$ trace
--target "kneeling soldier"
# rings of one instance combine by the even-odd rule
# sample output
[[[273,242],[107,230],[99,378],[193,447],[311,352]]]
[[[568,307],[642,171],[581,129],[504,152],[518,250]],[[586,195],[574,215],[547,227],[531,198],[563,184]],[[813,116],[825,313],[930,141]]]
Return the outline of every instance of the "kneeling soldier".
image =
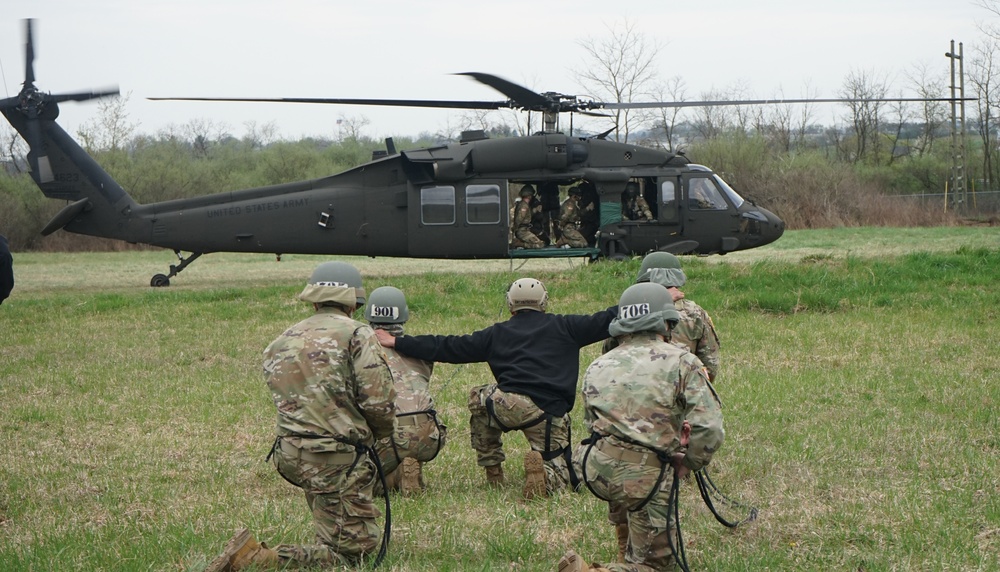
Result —
[[[446,442],[446,427],[438,422],[429,386],[434,363],[402,355],[391,348],[385,348],[387,362],[393,374],[396,395],[395,408],[397,430],[393,436],[381,439],[375,446],[386,474],[387,487],[391,490],[400,489],[405,496],[425,489],[421,465],[434,459]],[[408,306],[403,292],[391,286],[376,288],[370,295],[365,310],[365,316],[374,330],[384,331],[395,337],[404,335],[404,325],[409,317]]]
[[[670,500],[673,480],[707,465],[724,440],[720,403],[697,356],[668,343],[671,328],[680,320],[668,290],[656,284],[643,283],[631,286],[621,295],[618,316],[608,329],[619,345],[593,362],[586,371],[583,382],[585,423],[592,436],[578,448],[574,459],[580,463],[584,482],[595,496],[628,509],[628,544],[624,564],[595,565],[591,569],[617,571],[664,571],[674,566]],[[558,564],[561,572],[587,570],[577,553],[569,551]]]

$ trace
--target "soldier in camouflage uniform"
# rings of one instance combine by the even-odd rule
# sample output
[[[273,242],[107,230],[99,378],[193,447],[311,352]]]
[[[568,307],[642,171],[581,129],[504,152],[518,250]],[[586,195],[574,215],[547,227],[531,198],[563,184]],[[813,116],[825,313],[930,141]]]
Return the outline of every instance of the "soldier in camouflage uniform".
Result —
[[[535,189],[530,185],[525,185],[520,192],[521,200],[517,202],[512,224],[514,231],[513,247],[533,249],[546,247],[546,242],[536,234],[533,228],[533,219],[541,215],[543,206],[535,199]]]
[[[654,217],[649,206],[639,191],[639,184],[631,182],[626,185],[624,194],[623,217],[627,220],[643,220],[649,222],[653,221]]]
[[[405,496],[425,489],[421,465],[434,459],[446,442],[446,426],[438,423],[429,385],[434,363],[402,355],[390,348],[385,348],[386,358],[395,380],[397,429],[395,435],[381,439],[376,445],[386,477],[387,487],[391,490],[400,489]],[[391,286],[376,288],[370,295],[365,310],[365,317],[375,331],[381,330],[395,337],[404,335],[404,325],[409,317],[408,306],[403,292]]]
[[[518,430],[524,434],[532,449],[525,456],[526,483],[522,493],[526,499],[562,491],[569,485],[576,486],[576,477],[571,470],[570,417],[576,395],[580,348],[605,339],[616,308],[612,307],[592,315],[558,315],[545,312],[548,296],[542,282],[531,278],[521,278],[508,288],[507,299],[511,318],[465,336],[402,336],[394,338],[380,331],[375,332],[383,345],[418,358],[451,363],[487,362],[497,382],[472,388],[469,399],[471,445],[476,450],[478,466],[484,467],[488,485],[497,486],[504,483],[502,433]]]
[[[675,306],[680,315],[680,321],[672,331],[670,341],[687,349],[698,357],[707,369],[710,381],[716,382],[720,364],[720,342],[712,320],[706,311],[694,301],[686,298],[679,288],[686,283],[686,276],[681,268],[679,259],[672,254],[664,252],[649,253],[643,260],[635,283],[652,282],[668,288],[675,300]]]
[[[693,353],[700,359],[707,369],[710,381],[715,382],[719,371],[720,359],[720,342],[712,320],[706,311],[696,303],[686,298],[678,288],[686,283],[686,277],[676,256],[665,252],[652,252],[644,258],[637,276],[636,283],[652,282],[663,286],[669,290],[675,302],[675,307],[680,315],[680,323],[672,330],[670,342]],[[603,349],[606,352],[615,346],[614,338],[605,341]]]
[[[586,239],[581,235],[578,229],[580,221],[580,210],[579,201],[582,193],[579,187],[574,186],[569,189],[567,199],[563,201],[560,209],[558,221],[558,226],[560,230],[560,238],[555,245],[568,248],[584,248],[588,246]]]
[[[671,330],[671,334],[668,339],[671,343],[696,355],[705,367],[710,381],[715,381],[719,368],[720,343],[712,321],[706,311],[693,301],[686,299],[678,287],[686,283],[686,277],[680,267],[680,263],[676,256],[665,252],[653,252],[644,257],[635,283],[653,283],[666,287],[671,296],[679,316],[679,321]],[[620,558],[624,558],[627,539],[627,518],[625,508],[612,503],[609,507],[609,521],[615,526],[618,537]],[[603,351],[608,352],[617,345],[616,339],[610,338],[604,342]]]
[[[705,467],[724,440],[721,405],[696,356],[665,341],[679,318],[668,291],[653,284],[635,284],[621,295],[618,317],[611,323],[610,332],[620,344],[593,362],[585,372],[582,391],[586,425],[592,436],[578,448],[573,460],[580,463],[587,487],[598,497],[628,508],[628,545],[624,563],[594,565],[589,569],[634,572],[669,570],[673,565],[670,491],[675,471],[679,478]],[[559,563],[559,571],[573,572],[587,569],[578,555],[570,550]]]
[[[380,513],[373,501],[373,489],[377,475],[374,442],[395,433],[393,376],[371,328],[350,318],[357,307],[365,302],[360,273],[350,264],[329,261],[317,267],[299,298],[312,304],[316,313],[283,332],[264,352],[264,376],[277,409],[276,438],[270,455],[279,473],[292,484],[302,488],[316,527],[316,544],[304,545],[279,545],[273,550],[256,541],[245,528],[237,533],[220,556],[206,570],[210,572],[238,570],[250,565],[270,567],[292,564],[356,565],[379,547],[381,532],[376,520]]]

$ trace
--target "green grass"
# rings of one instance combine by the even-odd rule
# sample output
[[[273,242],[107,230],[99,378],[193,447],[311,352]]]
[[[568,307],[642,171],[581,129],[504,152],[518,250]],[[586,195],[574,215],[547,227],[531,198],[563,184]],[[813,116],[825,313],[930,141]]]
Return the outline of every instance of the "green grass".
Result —
[[[682,489],[683,524],[690,564],[698,570],[992,570],[1000,568],[1000,363],[997,350],[1000,318],[1000,228],[855,229],[793,232],[767,248],[720,257],[682,259],[690,281],[683,290],[711,313],[722,337],[723,361],[717,388],[725,404],[726,443],[713,464],[714,478],[728,496],[760,508],[759,520],[732,531],[717,525],[689,484]],[[262,349],[283,329],[309,312],[295,297],[318,258],[215,255],[202,258],[165,289],[150,289],[147,280],[173,261],[169,252],[15,255],[17,288],[0,309],[0,523],[0,570],[202,570],[237,527],[247,526],[269,543],[309,541],[313,534],[302,496],[263,461],[272,438],[274,411],[260,374]],[[488,491],[468,442],[467,389],[491,379],[485,365],[438,365],[432,383],[441,417],[449,426],[449,444],[425,472],[431,490],[416,498],[393,497],[393,538],[386,570],[550,570],[567,547],[592,560],[609,561],[617,547],[602,504],[585,492],[525,503],[519,498],[525,440],[519,435],[506,436],[508,487]],[[547,283],[555,313],[589,312],[613,303],[635,275],[639,261],[590,265],[554,260],[512,266],[506,262],[454,262],[356,258],[369,290],[388,283],[406,291],[411,307],[410,333],[464,333],[505,318],[503,291],[512,279],[531,274]],[[574,415],[574,436],[584,435],[579,408]],[[580,357],[584,366],[598,355],[592,346]]]

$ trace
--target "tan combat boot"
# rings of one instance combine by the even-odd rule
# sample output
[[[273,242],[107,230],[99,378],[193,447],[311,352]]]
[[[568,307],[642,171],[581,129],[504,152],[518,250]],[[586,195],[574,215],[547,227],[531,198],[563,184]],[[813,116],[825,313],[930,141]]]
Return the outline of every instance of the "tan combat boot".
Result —
[[[424,487],[422,475],[422,465],[416,458],[405,458],[399,470],[402,474],[400,482],[400,487],[401,493],[405,496],[413,495],[421,492]]]
[[[270,568],[279,566],[279,558],[277,552],[269,548],[263,543],[258,543],[246,528],[238,530],[227,544],[222,553],[205,568],[205,572],[236,572],[254,564],[258,565],[262,568]]]
[[[628,545],[629,535],[628,523],[623,523],[615,525],[616,529],[618,544],[618,549],[619,549],[617,561],[623,563],[625,562],[625,557]]]
[[[547,494],[546,485],[546,478],[543,461],[540,452],[532,450],[527,453],[524,460],[525,479],[525,483],[523,491],[523,497],[527,500],[537,497],[545,496]]]
[[[598,564],[592,564],[588,565],[574,550],[568,550],[558,562],[557,572],[585,572],[589,571],[606,572],[610,572],[606,569]]]
[[[505,481],[502,465],[486,466],[485,468],[487,484],[492,487],[499,487],[503,485]]]

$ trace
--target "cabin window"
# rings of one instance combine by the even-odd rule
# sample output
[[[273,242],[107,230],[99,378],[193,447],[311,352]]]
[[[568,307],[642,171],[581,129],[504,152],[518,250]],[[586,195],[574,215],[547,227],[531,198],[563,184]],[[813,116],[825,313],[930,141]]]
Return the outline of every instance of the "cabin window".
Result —
[[[689,208],[701,210],[727,210],[728,206],[724,199],[721,191],[716,183],[712,178],[693,178],[689,180],[688,194]]]
[[[501,210],[500,187],[495,185],[469,185],[466,189],[466,197],[467,219],[470,224],[496,224],[500,223]]]
[[[667,220],[675,218],[677,214],[677,195],[675,182],[671,180],[661,182],[661,206],[660,213],[662,218]]]
[[[421,206],[421,223],[427,225],[447,225],[455,223],[455,188],[450,186],[422,187],[420,196]]]

